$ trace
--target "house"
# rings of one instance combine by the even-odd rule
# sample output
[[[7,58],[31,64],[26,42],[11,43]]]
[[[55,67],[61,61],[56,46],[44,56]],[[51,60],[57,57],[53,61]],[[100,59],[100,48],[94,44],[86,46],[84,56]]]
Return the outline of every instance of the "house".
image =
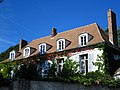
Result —
[[[113,75],[116,70],[120,67],[120,49],[118,46],[117,31],[116,18],[116,14],[110,9],[109,8],[108,15],[108,33],[105,32],[99,25],[95,23],[88,25],[80,27],[65,31],[66,32],[57,33],[57,29],[53,28],[52,29],[52,33],[50,36],[42,37],[44,38],[39,38],[34,40],[29,43],[25,40],[20,39],[19,50],[20,51],[16,52],[14,50],[10,52],[10,56],[9,59],[5,60],[5,62],[9,61],[24,60],[37,60],[42,62],[43,70],[44,68],[43,73],[44,73],[46,67],[47,67],[45,63],[49,64],[53,63],[50,61],[53,60],[57,63],[57,71],[59,72],[62,70],[64,62],[67,58],[68,57],[81,64],[80,65],[79,71],[82,73],[85,73],[97,70],[97,68],[94,64],[93,66],[93,62],[99,62],[99,57],[97,56],[101,56],[105,51],[107,59],[104,63],[108,63],[108,70],[111,75]],[[105,50],[100,50],[98,46],[101,44],[105,44]]]

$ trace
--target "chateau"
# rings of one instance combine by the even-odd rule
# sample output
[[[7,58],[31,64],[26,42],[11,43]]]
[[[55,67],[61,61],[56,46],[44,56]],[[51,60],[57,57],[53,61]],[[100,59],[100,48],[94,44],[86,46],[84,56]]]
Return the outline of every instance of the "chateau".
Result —
[[[97,67],[92,63],[98,62],[102,62],[99,60],[99,56],[101,56],[105,51],[107,59],[105,62],[108,63],[108,70],[111,75],[113,75],[115,72],[120,66],[120,49],[118,46],[117,30],[116,19],[116,15],[113,11],[109,9],[108,12],[108,33],[105,32],[99,25],[95,23],[88,25],[80,27],[65,31],[66,32],[57,33],[57,29],[53,28],[52,27],[52,31],[51,35],[41,38],[36,39],[32,41],[29,43],[26,41],[21,39],[19,45],[19,50],[18,52],[12,51],[10,53],[9,59],[5,60],[4,62],[14,61],[19,60],[36,60],[40,61],[43,65],[42,69],[45,69],[42,71],[45,71],[46,65],[52,64],[52,61],[55,61],[57,64],[57,71],[59,72],[62,70],[64,62],[68,57],[73,60],[79,63],[80,65],[79,71],[82,73],[87,74],[85,73],[97,70]],[[105,45],[105,49],[100,50],[100,47],[98,46],[102,45],[103,44]]]

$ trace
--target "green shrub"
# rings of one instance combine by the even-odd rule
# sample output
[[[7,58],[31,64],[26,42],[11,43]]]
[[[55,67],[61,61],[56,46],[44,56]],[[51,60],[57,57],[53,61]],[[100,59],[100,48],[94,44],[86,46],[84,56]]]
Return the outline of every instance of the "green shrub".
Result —
[[[2,85],[3,81],[3,76],[1,72],[0,74],[0,87]]]
[[[59,75],[65,78],[69,78],[74,76],[77,72],[78,70],[79,64],[71,59],[67,58],[69,59],[65,60],[61,74],[60,72]]]

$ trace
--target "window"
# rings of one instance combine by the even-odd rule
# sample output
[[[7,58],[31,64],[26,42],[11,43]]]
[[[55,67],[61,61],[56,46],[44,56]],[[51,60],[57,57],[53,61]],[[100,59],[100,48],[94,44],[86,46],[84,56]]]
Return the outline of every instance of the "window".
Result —
[[[64,50],[65,48],[65,39],[59,39],[57,42],[57,50],[60,51]]]
[[[10,54],[9,58],[12,62],[15,58],[15,51],[14,50],[10,52]]]
[[[85,55],[80,55],[80,72],[84,74],[86,74],[88,71],[88,54],[83,54]]]
[[[23,55],[25,58],[29,56],[30,56],[30,47],[26,47],[24,50]]]
[[[41,72],[42,78],[43,78],[47,77],[49,70],[52,64],[52,61],[48,60],[48,61],[43,62],[41,66]]]
[[[86,46],[88,42],[88,34],[86,33],[82,34],[79,36],[79,45],[82,46]]]
[[[57,70],[59,73],[62,72],[64,62],[64,58],[60,58],[62,59],[57,59],[57,66],[58,64]]]
[[[39,48],[40,54],[45,54],[46,52],[46,43],[43,43],[39,45]]]

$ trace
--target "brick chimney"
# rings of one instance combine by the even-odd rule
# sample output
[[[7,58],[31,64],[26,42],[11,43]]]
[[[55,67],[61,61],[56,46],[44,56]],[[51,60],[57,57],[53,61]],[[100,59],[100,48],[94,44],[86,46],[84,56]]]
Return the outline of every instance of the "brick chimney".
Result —
[[[57,35],[57,29],[56,28],[52,28],[52,35],[50,36],[55,37],[53,36]]]
[[[20,40],[19,47],[19,51],[21,49],[29,43],[25,40],[21,39]]]
[[[116,14],[110,9],[109,8],[107,15],[108,13],[108,30],[109,36],[109,40],[113,45],[118,46],[118,42],[117,33],[117,29],[116,18]]]

